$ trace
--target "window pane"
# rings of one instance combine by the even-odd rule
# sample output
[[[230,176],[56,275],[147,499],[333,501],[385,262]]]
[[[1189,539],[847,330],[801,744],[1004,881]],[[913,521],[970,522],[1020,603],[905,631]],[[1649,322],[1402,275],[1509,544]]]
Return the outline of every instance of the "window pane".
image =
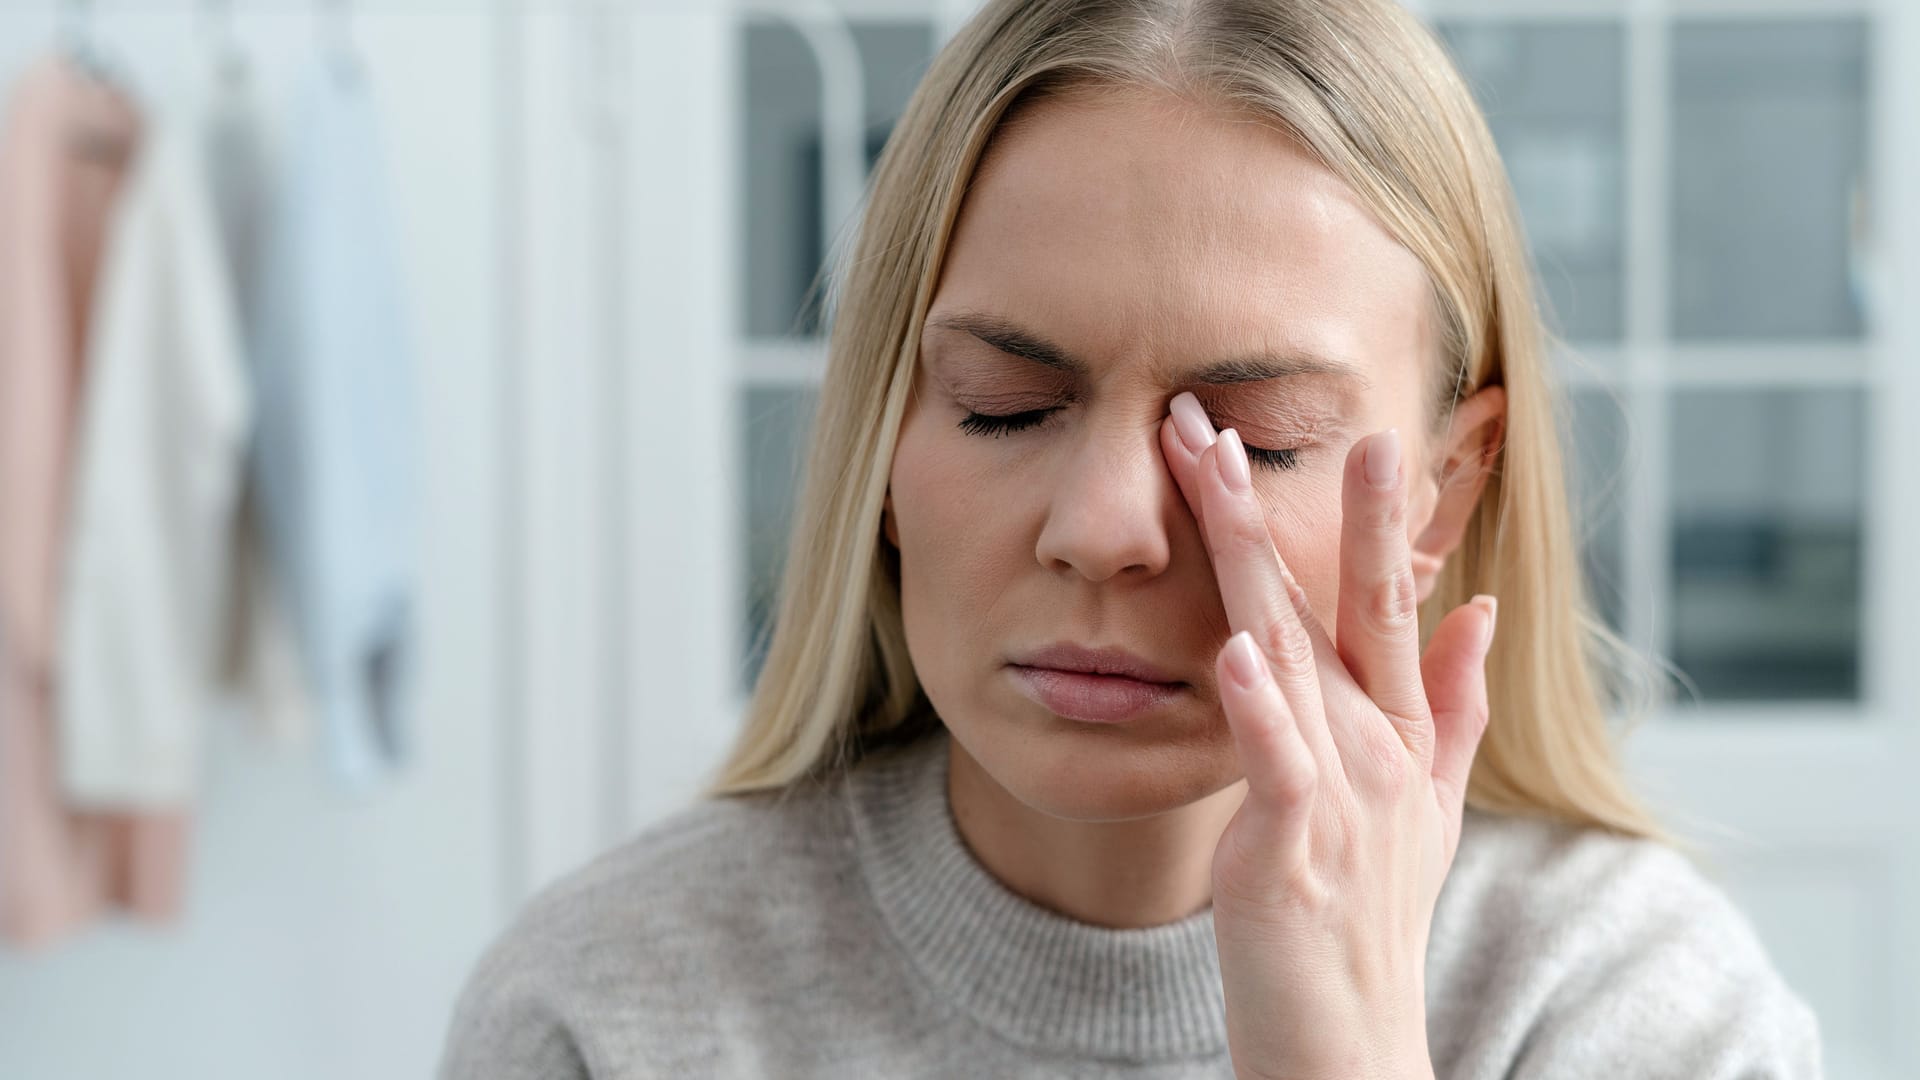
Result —
[[[1851,337],[1861,334],[1863,318],[1857,271],[1856,211],[1862,210],[1866,159],[1866,28],[1861,19],[1679,21],[1672,35],[1671,207],[1673,335],[1682,339]]]
[[[1571,392],[1571,430],[1568,449],[1573,519],[1589,594],[1597,611],[1618,634],[1624,630],[1624,506],[1629,485],[1629,448],[1638,441],[1630,438],[1626,408],[1613,390],[1584,388]]]
[[[817,59],[801,34],[788,23],[756,19],[743,26],[744,119],[741,190],[743,200],[742,265],[746,289],[744,313],[748,336],[807,336],[820,331],[821,296],[807,297],[828,248],[821,208],[821,83]],[[875,20],[850,23],[862,64],[866,103],[866,160],[870,169],[930,61],[934,47],[933,24],[924,20]]]
[[[1678,391],[1673,398],[1671,471],[1673,510],[1672,561],[1674,595],[1672,657],[1708,700],[1849,699],[1858,698],[1865,407],[1859,390]]]
[[[745,284],[744,313],[748,335],[777,336],[797,332],[801,299],[815,271],[817,242],[801,230],[817,221],[818,212],[805,206],[809,199],[817,200],[815,183],[802,175],[807,170],[801,155],[806,135],[820,124],[820,79],[814,56],[798,33],[785,23],[755,20],[743,26],[743,112],[745,145],[741,148],[743,215],[741,270]]]
[[[1516,193],[1545,294],[1558,332],[1575,341],[1617,341],[1623,334],[1623,30],[1616,22],[1561,21],[1534,23],[1477,21],[1436,24],[1485,112]]]
[[[743,689],[750,689],[759,674],[775,613],[774,607],[818,393],[814,388],[749,388],[741,394],[742,459],[746,474],[743,511],[745,591]]]

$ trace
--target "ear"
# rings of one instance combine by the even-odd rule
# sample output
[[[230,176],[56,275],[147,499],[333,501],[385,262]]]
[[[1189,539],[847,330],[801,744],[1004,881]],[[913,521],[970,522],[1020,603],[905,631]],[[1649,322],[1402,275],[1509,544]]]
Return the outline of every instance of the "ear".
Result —
[[[891,492],[889,487],[883,503],[883,531],[887,540],[896,549],[900,547],[897,525],[894,518],[892,509]]]
[[[1462,540],[1467,525],[1476,510],[1486,482],[1504,444],[1506,403],[1503,386],[1493,385],[1480,390],[1457,405],[1447,433],[1437,451],[1445,457],[1438,472],[1426,470],[1415,494],[1417,538],[1412,542],[1412,563],[1419,601],[1425,601],[1432,592],[1445,561]]]

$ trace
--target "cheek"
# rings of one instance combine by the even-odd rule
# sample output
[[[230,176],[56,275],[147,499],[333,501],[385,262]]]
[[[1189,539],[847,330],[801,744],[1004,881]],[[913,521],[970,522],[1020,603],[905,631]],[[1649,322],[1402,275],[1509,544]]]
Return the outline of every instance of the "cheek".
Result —
[[[1341,522],[1340,478],[1337,472],[1329,479],[1321,469],[1310,474],[1272,482],[1262,493],[1263,512],[1278,555],[1306,593],[1314,614],[1329,625],[1337,603]]]
[[[979,486],[968,482],[969,463],[962,452],[918,414],[910,414],[903,424],[893,462],[889,484],[897,526],[900,532],[903,559],[915,556],[938,557],[949,547],[964,543],[968,537],[952,528],[956,522],[966,520],[978,499]]]
[[[922,689],[947,722],[965,725],[965,718],[988,710],[983,672],[996,667],[1006,642],[998,636],[1006,627],[1022,625],[1016,585],[1032,559],[1031,543],[1023,538],[1022,517],[1006,497],[1006,480],[983,475],[978,453],[933,425],[904,426],[890,476],[895,525],[899,536],[901,611],[908,651]]]
[[[989,608],[1002,585],[1018,571],[1019,519],[1004,495],[1006,484],[983,475],[976,455],[958,443],[962,436],[949,437],[923,423],[904,425],[890,476],[894,519],[899,536],[902,600],[911,633],[917,626],[932,634],[952,636],[962,627],[984,625],[980,620],[965,618]]]

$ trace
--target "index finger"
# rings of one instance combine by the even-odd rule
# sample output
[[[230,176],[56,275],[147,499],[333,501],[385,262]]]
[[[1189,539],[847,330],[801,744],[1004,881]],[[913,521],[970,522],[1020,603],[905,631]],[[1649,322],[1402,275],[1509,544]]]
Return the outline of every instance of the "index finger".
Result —
[[[1161,424],[1160,435],[1164,458],[1195,520],[1204,546],[1210,551],[1211,545],[1207,538],[1208,527],[1199,479],[1202,454],[1216,442],[1217,433],[1203,406],[1191,391],[1184,391],[1170,400],[1168,414]]]
[[[1231,628],[1248,632],[1277,670],[1275,676],[1293,710],[1296,723],[1329,777],[1343,771],[1343,759],[1329,725],[1319,665],[1340,663],[1323,628],[1312,613],[1303,590],[1285,566],[1244,471],[1247,461],[1236,431],[1229,428],[1200,455],[1196,477],[1209,526],[1207,534],[1209,554]],[[1223,464],[1239,476],[1232,484],[1222,472]]]

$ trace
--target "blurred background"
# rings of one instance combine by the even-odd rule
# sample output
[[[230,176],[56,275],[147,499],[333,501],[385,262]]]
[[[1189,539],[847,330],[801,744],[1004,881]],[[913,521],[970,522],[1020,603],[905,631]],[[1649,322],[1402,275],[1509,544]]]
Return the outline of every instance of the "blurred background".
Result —
[[[258,701],[221,689],[189,734],[198,762],[171,902],[147,911],[105,909],[29,941],[0,939],[0,1077],[412,1077],[432,1071],[455,993],[482,948],[529,893],[687,800],[727,743],[756,671],[823,359],[808,285],[857,213],[867,173],[932,55],[977,6],[967,0],[356,1],[10,0],[0,10],[0,105],[18,137],[49,57],[114,89],[147,133],[204,108],[208,72],[243,69],[267,168],[255,178],[267,206],[344,147],[386,214],[341,213],[320,229],[357,251],[387,247],[411,396],[406,457],[361,463],[364,476],[403,466],[417,478],[388,546],[405,551],[410,679],[404,746],[380,743],[378,770],[343,770],[324,709],[283,731],[260,722]],[[1572,391],[1570,445],[1589,580],[1616,630],[1678,670],[1678,688],[1627,742],[1636,780],[1754,920],[1776,961],[1819,1013],[1833,1077],[1920,1077],[1920,559],[1920,5],[1886,0],[1431,0],[1413,6],[1441,32],[1486,109],[1519,195]],[[340,73],[378,140],[325,145],[302,80]],[[23,136],[0,142],[0,198],[35,167]],[[24,511],[0,500],[0,526],[15,528]],[[79,401],[94,374],[72,361]]]

